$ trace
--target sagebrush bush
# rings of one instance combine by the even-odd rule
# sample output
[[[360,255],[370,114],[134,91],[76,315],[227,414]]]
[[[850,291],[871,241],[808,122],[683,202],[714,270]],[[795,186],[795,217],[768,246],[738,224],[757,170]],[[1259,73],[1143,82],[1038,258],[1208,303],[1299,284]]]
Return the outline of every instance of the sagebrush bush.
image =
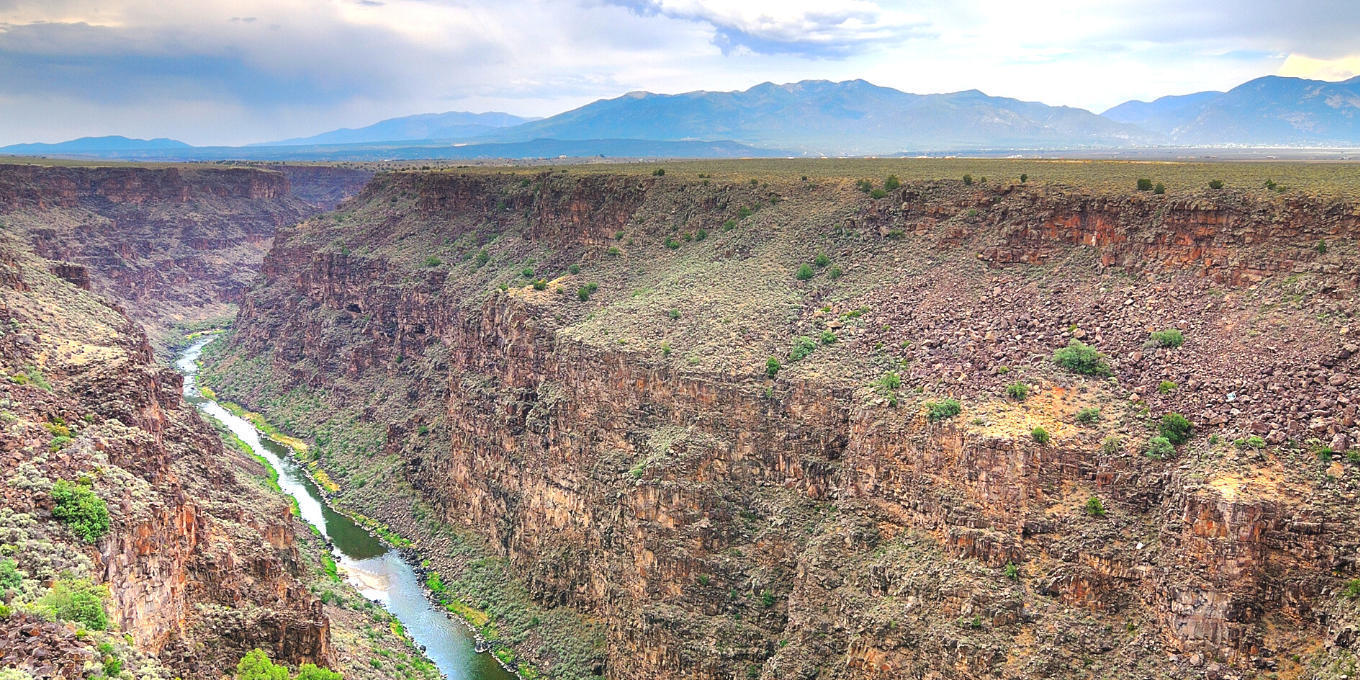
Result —
[[[928,420],[936,422],[957,416],[961,411],[961,404],[956,400],[949,397],[938,402],[928,402],[926,405],[928,412]]]
[[[1183,333],[1178,329],[1171,328],[1160,331],[1151,332],[1147,345],[1165,348],[1176,348],[1182,345],[1184,341]]]
[[[794,341],[790,354],[789,361],[794,362],[799,361],[813,353],[817,349],[817,344],[811,338],[804,336],[798,336]]]
[[[1165,437],[1157,436],[1149,439],[1146,443],[1144,450],[1144,454],[1151,458],[1159,460],[1175,455],[1175,450],[1173,444]]]

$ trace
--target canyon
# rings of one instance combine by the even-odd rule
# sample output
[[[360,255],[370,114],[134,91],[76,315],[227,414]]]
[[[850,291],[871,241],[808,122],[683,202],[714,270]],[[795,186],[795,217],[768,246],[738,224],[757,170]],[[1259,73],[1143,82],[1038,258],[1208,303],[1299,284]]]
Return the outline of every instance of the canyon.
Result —
[[[1186,165],[1168,194],[1134,191],[1131,164],[856,162],[723,163],[380,172],[323,166],[0,167],[0,256],[7,325],[2,336],[5,485],[0,491],[0,560],[13,559],[23,579],[0,593],[12,610],[0,623],[0,664],[40,677],[90,676],[114,658],[138,677],[219,678],[253,647],[292,667],[311,662],[357,677],[435,677],[391,619],[332,573],[324,542],[299,521],[263,465],[180,398],[181,378],[156,355],[192,330],[232,325],[203,355],[203,385],[307,443],[294,452],[336,507],[399,546],[431,587],[431,597],[478,629],[501,662],[530,678],[936,678],[1116,676],[1223,679],[1355,676],[1360,610],[1356,491],[1360,482],[1359,205],[1347,191],[1263,188],[1265,165]],[[104,586],[115,636],[45,621],[30,605],[56,584],[83,580]],[[89,489],[108,502],[108,533],[88,543],[55,517],[58,481]],[[1278,165],[1269,172],[1305,186],[1307,167]],[[1090,346],[1089,363],[1063,363],[1061,351]],[[1226,174],[1229,189],[1195,188]]]
[[[451,608],[499,633],[498,645],[542,677],[688,678],[1021,677],[1338,677],[1354,674],[1358,591],[1355,491],[1360,474],[1357,222],[1360,206],[1344,195],[1252,188],[1177,190],[1165,195],[1072,180],[858,179],[871,165],[832,175],[823,165],[731,163],[525,171],[482,170],[384,173],[335,211],[279,230],[227,342],[207,350],[204,382],[314,444],[307,455],[337,483],[336,503],[408,538],[447,588]],[[1080,373],[1063,368],[1060,350],[1100,352]]]
[[[255,170],[0,167],[5,229],[0,234],[3,307],[0,360],[6,378],[0,400],[4,484],[0,492],[0,665],[24,678],[117,677],[129,673],[141,678],[220,678],[253,648],[290,667],[313,664],[364,677],[427,677],[433,671],[403,633],[385,633],[391,618],[336,576],[324,542],[300,522],[263,463],[204,419],[181,398],[182,377],[157,358],[147,333],[129,309],[145,320],[202,321],[230,296],[197,300],[191,296],[238,275],[233,266],[258,267],[258,261],[219,266],[220,260],[247,256],[248,231],[256,228],[266,244],[276,224],[316,210],[288,196],[289,184],[280,173]],[[43,257],[58,238],[79,245],[79,263]],[[85,608],[62,607],[61,593],[88,593]],[[158,305],[185,300],[185,317],[160,315]],[[180,275],[200,263],[194,277],[169,276],[163,258],[174,255]],[[142,266],[153,272],[130,288],[124,273]],[[382,658],[413,659],[408,666],[374,666]],[[75,512],[63,499],[73,487],[81,501]],[[215,207],[223,211],[213,218],[195,219]]]

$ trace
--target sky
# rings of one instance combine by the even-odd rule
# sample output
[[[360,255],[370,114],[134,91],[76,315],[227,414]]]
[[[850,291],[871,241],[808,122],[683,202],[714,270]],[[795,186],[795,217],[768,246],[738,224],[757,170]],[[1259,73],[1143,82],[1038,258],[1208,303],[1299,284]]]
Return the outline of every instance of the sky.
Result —
[[[1360,74],[1360,1],[1336,0],[712,0],[0,0],[0,145],[91,136],[170,137],[197,145],[233,145],[303,136],[409,114],[457,110],[545,116],[631,91],[741,90],[763,82],[860,79],[909,92],[930,93],[978,89],[989,94],[1101,111],[1124,101],[1229,87],[1269,74],[1340,80]]]

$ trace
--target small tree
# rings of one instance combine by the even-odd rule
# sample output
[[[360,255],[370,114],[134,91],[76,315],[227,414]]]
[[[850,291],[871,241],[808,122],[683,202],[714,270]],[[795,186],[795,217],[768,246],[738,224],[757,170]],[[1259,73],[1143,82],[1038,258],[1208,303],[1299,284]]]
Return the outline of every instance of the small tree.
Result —
[[[1136,184],[1138,191],[1149,191],[1153,189],[1153,183],[1151,179],[1143,178],[1137,180]]]
[[[1156,195],[1164,195],[1166,192],[1166,186],[1162,183],[1158,182],[1153,189],[1153,193]]]
[[[795,274],[795,278],[800,281],[805,281],[814,277],[815,273],[812,267],[804,262],[797,270]]]
[[[106,630],[109,622],[104,606],[104,599],[108,597],[107,587],[100,585],[96,585],[87,579],[60,579],[35,603],[38,607],[49,612],[58,619],[80,623],[89,630],[98,631]]]
[[[1158,428],[1161,435],[1167,439],[1171,444],[1178,446],[1189,441],[1193,428],[1192,424],[1183,416],[1178,413],[1171,412],[1163,415]]]
[[[295,680],[343,680],[342,674],[334,671],[319,667],[313,664],[303,664],[300,668]]]
[[[963,182],[965,186],[971,186],[973,183],[973,177],[969,174],[964,174],[962,178]]]
[[[1107,513],[1100,498],[1096,496],[1091,496],[1085,504],[1085,511],[1090,515],[1094,517],[1102,517]]]
[[[774,378],[780,370],[782,366],[778,359],[774,357],[768,357],[766,365],[766,371],[769,378]]]
[[[1028,178],[1027,174],[1023,172],[1020,176],[1020,182],[1022,183],[1026,183]]]
[[[66,480],[59,480],[52,486],[51,495],[56,504],[51,515],[65,524],[78,536],[88,542],[93,543],[110,529],[109,517],[105,501],[100,498],[87,486],[74,484]]]
[[[237,665],[236,674],[236,680],[289,680],[289,674],[286,667],[275,665],[261,649],[254,649],[241,658]]]
[[[831,260],[825,253],[819,252],[814,259],[814,263],[819,267],[825,267],[830,264]]]
[[[1105,358],[1100,352],[1076,339],[1071,339],[1067,347],[1054,351],[1052,359],[1055,364],[1079,374],[1103,376],[1111,372]]]

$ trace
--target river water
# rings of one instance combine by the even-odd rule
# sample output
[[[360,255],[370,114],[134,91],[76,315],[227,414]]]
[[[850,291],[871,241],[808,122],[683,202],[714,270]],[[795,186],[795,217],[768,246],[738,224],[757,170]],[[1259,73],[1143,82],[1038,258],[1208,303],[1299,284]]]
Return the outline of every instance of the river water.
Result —
[[[451,620],[427,601],[416,574],[399,554],[352,521],[325,504],[319,491],[297,463],[289,455],[286,447],[260,435],[250,422],[234,415],[214,401],[204,398],[195,386],[197,362],[203,348],[217,338],[209,337],[195,342],[181,354],[175,365],[184,376],[184,398],[206,414],[220,421],[275,469],[281,489],[296,499],[303,519],[318,529],[334,546],[332,553],[347,578],[364,596],[377,601],[399,620],[413,639],[426,648],[426,655],[446,677],[452,680],[509,680],[515,676],[504,670],[489,653],[475,653],[473,635],[459,622]]]

